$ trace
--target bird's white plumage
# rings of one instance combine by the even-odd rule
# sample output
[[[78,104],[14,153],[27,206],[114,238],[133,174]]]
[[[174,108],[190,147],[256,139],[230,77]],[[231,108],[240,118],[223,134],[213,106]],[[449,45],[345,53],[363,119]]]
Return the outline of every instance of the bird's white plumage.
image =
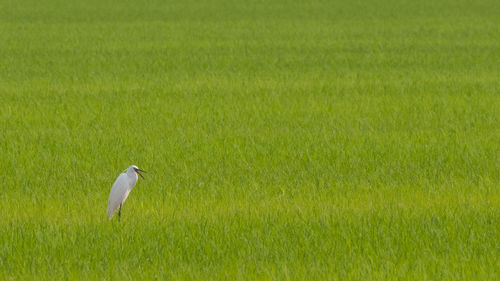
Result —
[[[113,215],[120,206],[127,198],[129,194],[135,185],[138,179],[137,172],[133,169],[137,166],[131,166],[123,173],[121,173],[115,181],[111,189],[108,201],[108,206],[107,210],[108,218],[111,219]]]

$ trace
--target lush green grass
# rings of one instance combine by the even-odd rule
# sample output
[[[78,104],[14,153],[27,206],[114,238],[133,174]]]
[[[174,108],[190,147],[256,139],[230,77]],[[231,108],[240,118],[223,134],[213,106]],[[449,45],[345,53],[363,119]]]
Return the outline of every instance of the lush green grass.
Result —
[[[65,279],[109,280],[198,279],[389,280],[393,279],[442,280],[500,279],[500,4],[495,0],[465,1],[456,0],[276,1],[111,1],[10,1],[0,3],[0,279],[60,280]],[[122,223],[106,220],[107,195],[116,176],[131,163],[151,172],[140,181],[124,205]]]

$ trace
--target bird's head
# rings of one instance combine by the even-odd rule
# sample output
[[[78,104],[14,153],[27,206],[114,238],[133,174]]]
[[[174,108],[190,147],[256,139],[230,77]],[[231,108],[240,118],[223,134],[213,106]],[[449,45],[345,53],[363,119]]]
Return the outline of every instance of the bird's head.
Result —
[[[144,179],[144,178],[140,172],[148,173],[145,171],[140,169],[135,165],[133,165],[129,167],[129,170],[131,170],[137,174]]]

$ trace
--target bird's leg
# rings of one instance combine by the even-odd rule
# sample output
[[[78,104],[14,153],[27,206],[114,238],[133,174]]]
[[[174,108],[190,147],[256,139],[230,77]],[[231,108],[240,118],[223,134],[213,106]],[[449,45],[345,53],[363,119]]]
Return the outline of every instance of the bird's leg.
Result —
[[[121,214],[121,210],[122,204],[120,204],[119,213],[119,220],[120,222]]]

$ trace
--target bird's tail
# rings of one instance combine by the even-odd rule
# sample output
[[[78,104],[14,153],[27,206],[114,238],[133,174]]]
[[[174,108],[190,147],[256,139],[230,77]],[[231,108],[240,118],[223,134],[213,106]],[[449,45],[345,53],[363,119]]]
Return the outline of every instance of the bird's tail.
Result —
[[[114,210],[112,210],[108,205],[107,211],[107,215],[109,220],[111,220],[113,216],[114,212]]]

